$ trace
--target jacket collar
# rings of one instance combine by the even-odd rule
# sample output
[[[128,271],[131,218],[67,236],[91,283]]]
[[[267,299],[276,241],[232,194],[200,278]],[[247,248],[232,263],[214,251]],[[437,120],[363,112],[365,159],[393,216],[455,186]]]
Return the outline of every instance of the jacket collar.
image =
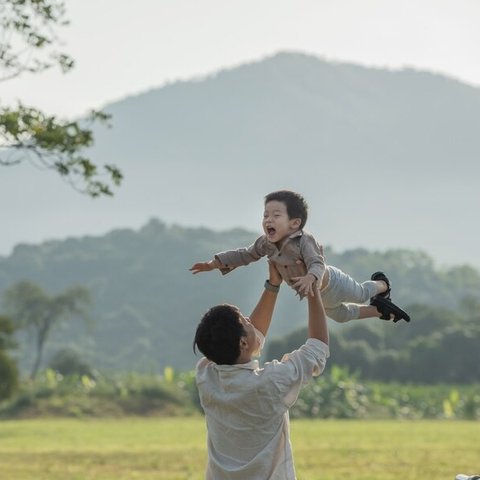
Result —
[[[303,230],[297,230],[297,231],[291,234],[288,238],[295,238],[303,235]]]

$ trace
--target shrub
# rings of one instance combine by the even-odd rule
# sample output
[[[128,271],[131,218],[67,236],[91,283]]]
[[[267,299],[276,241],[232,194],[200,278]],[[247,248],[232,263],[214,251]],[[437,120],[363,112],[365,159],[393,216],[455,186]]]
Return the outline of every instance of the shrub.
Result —
[[[9,398],[13,395],[17,388],[18,382],[18,373],[17,368],[15,364],[4,352],[0,350],[0,402]]]
[[[335,418],[360,418],[366,416],[368,408],[369,402],[365,386],[358,382],[356,375],[349,374],[348,370],[333,366],[330,370],[305,386],[302,390],[296,403],[291,410],[291,418],[302,417]]]
[[[94,373],[91,367],[84,361],[76,350],[67,348],[58,351],[49,363],[49,367],[64,376],[77,374],[78,375],[86,375],[94,379]]]

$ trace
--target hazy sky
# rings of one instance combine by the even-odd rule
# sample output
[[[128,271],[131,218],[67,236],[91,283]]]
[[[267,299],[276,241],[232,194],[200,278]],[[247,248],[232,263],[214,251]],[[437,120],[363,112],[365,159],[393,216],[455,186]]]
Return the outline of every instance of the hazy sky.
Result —
[[[410,66],[448,74],[471,84],[480,86],[480,0],[128,0],[66,0],[71,25],[61,31],[66,51],[76,59],[76,69],[67,75],[56,73],[28,76],[1,84],[0,95],[2,102],[11,103],[17,98],[28,104],[65,116],[79,115],[91,108],[98,108],[111,101],[182,78],[203,75],[283,50],[303,51],[330,59],[391,68]]]
[[[80,116],[92,108],[100,108],[110,102],[178,80],[201,76],[287,50],[303,52],[329,59],[385,68],[413,67],[443,73],[480,87],[480,0],[65,0],[71,24],[60,31],[65,50],[76,60],[76,68],[66,76],[53,71],[38,75],[25,75],[18,79],[0,83],[0,101],[3,106],[18,99],[24,103],[64,117]],[[88,213],[98,205],[87,198],[74,197],[82,205],[67,218],[54,215],[55,208],[33,203],[23,196],[13,208],[3,211],[4,234],[0,238],[0,255],[8,252],[16,243],[41,241],[46,238],[63,238],[68,235],[97,234],[105,225],[81,222],[82,215],[89,219]],[[21,165],[12,170],[1,169],[0,181],[6,182],[23,167],[40,191],[48,183],[43,174],[29,165]],[[146,223],[148,212],[137,212],[135,205],[130,204],[138,225]],[[119,210],[118,227],[131,226],[124,211]],[[51,174],[51,189],[67,187]],[[48,215],[48,225],[40,220],[46,211]],[[210,226],[206,218],[198,220],[206,226]],[[468,255],[460,247],[453,251]],[[159,211],[158,216],[163,219],[164,212]],[[257,192],[258,199],[266,192]]]

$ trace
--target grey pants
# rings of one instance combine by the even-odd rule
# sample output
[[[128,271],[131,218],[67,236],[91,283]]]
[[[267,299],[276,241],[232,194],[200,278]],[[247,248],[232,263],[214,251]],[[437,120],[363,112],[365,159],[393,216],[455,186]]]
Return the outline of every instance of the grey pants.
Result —
[[[343,323],[359,317],[359,305],[364,303],[377,293],[376,282],[369,280],[360,284],[351,277],[339,269],[328,264],[327,268],[329,275],[329,282],[325,288],[321,291],[321,295],[327,316],[338,322]]]

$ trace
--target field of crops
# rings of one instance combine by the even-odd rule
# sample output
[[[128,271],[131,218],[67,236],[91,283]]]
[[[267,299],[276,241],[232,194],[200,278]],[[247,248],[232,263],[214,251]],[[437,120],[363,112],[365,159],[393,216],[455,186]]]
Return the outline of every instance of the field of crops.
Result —
[[[199,416],[187,418],[128,418],[104,420],[75,420],[55,419],[0,421],[0,479],[5,480],[120,480],[125,479],[202,480],[206,456],[204,419]],[[434,421],[294,420],[290,426],[298,480],[338,480],[344,478],[359,480],[453,480],[456,473],[480,473],[480,424],[474,421]]]

